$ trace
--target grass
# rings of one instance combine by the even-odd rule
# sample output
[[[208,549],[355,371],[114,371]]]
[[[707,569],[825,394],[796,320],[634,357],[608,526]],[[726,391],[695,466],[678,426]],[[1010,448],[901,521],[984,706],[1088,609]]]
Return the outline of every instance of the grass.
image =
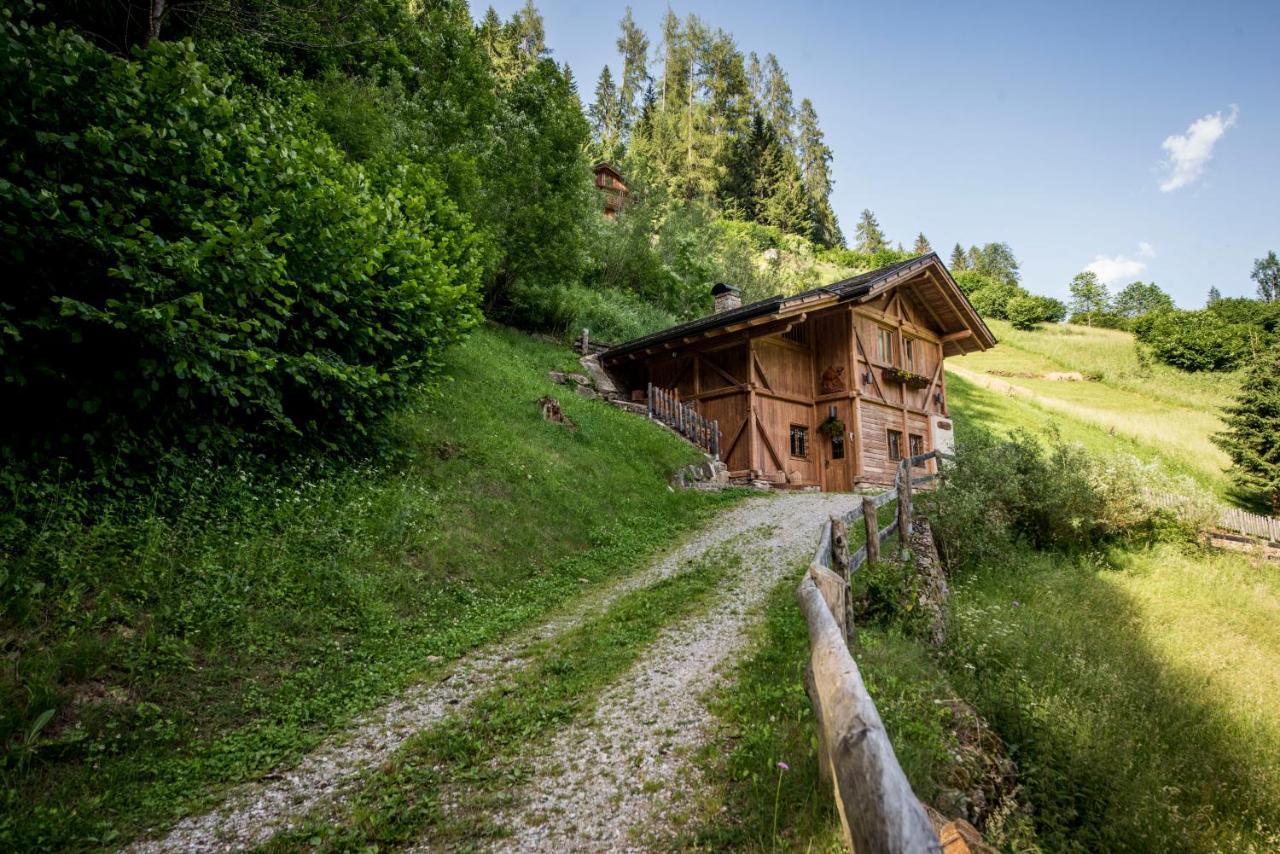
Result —
[[[414,842],[430,832],[432,847],[454,847],[505,831],[494,823],[485,802],[533,771],[525,760],[531,748],[550,739],[557,730],[592,711],[595,696],[634,662],[662,628],[704,606],[736,564],[729,553],[714,550],[678,574],[626,595],[605,611],[534,650],[535,661],[461,714],[413,738],[335,814],[325,810],[267,845],[272,850],[359,850]],[[441,789],[452,786],[458,809],[442,808]]]
[[[1161,458],[1176,472],[1187,474],[1223,499],[1233,500],[1225,455],[1209,438],[1223,428],[1219,412],[1230,400],[1239,382],[1234,375],[1187,373],[1141,359],[1130,333],[1065,325],[1046,326],[1031,332],[1020,332],[1000,321],[991,321],[1000,343],[995,349],[949,362],[948,391],[951,406],[960,416],[981,406],[983,418],[997,427],[1020,421],[1022,426],[1044,425],[1052,420],[1066,437],[1080,441],[1092,450],[1107,452],[1120,449],[1146,459]],[[1044,380],[1046,373],[1076,371],[1092,379],[1082,382]]]
[[[644,565],[651,555],[736,496],[667,490],[670,471],[696,458],[696,452],[665,432],[601,403],[584,401],[545,380],[546,370],[572,365],[569,353],[499,329],[483,329],[449,355],[449,384],[396,421],[403,457],[397,466],[313,470],[270,481],[248,473],[214,471],[192,479],[182,507],[163,511],[145,501],[117,505],[90,517],[60,503],[23,552],[4,554],[4,572],[40,579],[20,608],[12,603],[2,627],[8,664],[0,678],[0,715],[6,748],[0,805],[0,848],[17,849],[108,846],[212,804],[223,789],[288,763],[353,717],[479,645],[516,630],[560,604]],[[576,431],[542,421],[536,400],[557,392]],[[34,731],[49,708],[53,719]]]
[[[1280,656],[1280,582],[1273,568],[1261,568],[1234,554],[1213,554],[1162,543],[1151,548],[1129,547],[1082,559],[1024,552],[1014,565],[992,566],[966,577],[956,586],[949,670],[957,687],[981,709],[1011,745],[1044,851],[1129,850],[1275,851],[1280,845],[1280,689],[1275,677]]]
[[[720,850],[838,851],[842,844],[832,793],[820,785],[811,706],[802,682],[810,653],[807,627],[794,597],[803,569],[799,568],[771,592],[762,623],[756,627],[751,653],[735,667],[732,679],[709,700],[719,723],[719,731],[703,752],[709,786],[701,797],[698,825],[681,840],[681,846]],[[958,809],[957,788],[973,769],[959,741],[955,729],[955,693],[926,645],[891,625],[869,623],[858,628],[854,653],[864,679],[875,701],[905,774],[919,797],[951,811]],[[850,548],[856,550],[866,538],[860,526],[850,526]],[[880,508],[881,525],[895,517],[896,503]],[[886,556],[896,547],[896,535],[883,546]]]

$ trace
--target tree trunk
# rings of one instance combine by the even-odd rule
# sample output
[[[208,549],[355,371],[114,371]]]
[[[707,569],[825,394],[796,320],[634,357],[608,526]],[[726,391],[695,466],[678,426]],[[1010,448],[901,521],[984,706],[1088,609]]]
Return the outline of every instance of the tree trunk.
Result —
[[[166,0],[151,0],[151,5],[149,18],[148,43],[159,39],[164,18],[166,11]]]

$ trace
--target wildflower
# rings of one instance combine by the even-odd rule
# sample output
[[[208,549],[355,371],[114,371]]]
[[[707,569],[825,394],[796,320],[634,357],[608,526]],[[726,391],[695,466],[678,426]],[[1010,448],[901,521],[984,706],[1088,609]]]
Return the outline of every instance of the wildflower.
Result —
[[[789,765],[784,761],[779,761],[777,764],[778,769],[782,771],[789,771]]]

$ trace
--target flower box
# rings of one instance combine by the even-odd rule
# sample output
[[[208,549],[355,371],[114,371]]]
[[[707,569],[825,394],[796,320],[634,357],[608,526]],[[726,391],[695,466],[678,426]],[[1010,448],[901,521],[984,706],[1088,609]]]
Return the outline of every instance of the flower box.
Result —
[[[882,369],[882,377],[887,382],[903,385],[911,389],[918,389],[927,388],[931,382],[930,378],[899,368],[886,367]]]

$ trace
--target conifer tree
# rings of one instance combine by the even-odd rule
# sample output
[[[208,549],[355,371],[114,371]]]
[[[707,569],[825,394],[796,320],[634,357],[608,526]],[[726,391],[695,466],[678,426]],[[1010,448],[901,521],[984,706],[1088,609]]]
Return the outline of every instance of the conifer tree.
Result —
[[[832,152],[825,143],[816,112],[811,101],[807,98],[802,100],[798,116],[800,162],[806,190],[809,196],[814,226],[812,238],[818,244],[829,247],[843,245],[843,238],[829,200],[832,186],[830,171]]]
[[[882,230],[873,212],[868,209],[863,209],[856,230],[856,247],[859,252],[872,253],[888,248],[888,243]]]
[[[1222,299],[1219,289],[1215,286],[1211,286],[1208,293],[1207,301],[1207,305],[1211,306]]]
[[[600,157],[607,160],[616,157],[621,142],[622,130],[622,107],[609,66],[605,65],[602,70],[596,86],[594,100],[588,111],[588,115],[591,120],[593,137],[598,147]]]
[[[919,232],[913,247],[913,251],[915,255],[922,255],[927,254],[933,251],[931,246],[924,234]]]
[[[633,129],[643,105],[641,99],[649,82],[648,67],[649,40],[644,31],[634,22],[631,7],[627,6],[620,27],[621,32],[617,41],[617,46],[622,62],[622,76],[619,91],[620,113],[622,137],[626,138]]]
[[[952,251],[950,258],[949,266],[952,272],[961,271],[968,269],[967,257],[964,248],[957,242]]]
[[[783,146],[789,148],[795,148],[795,111],[790,84],[775,55],[769,52],[765,57],[764,80],[764,112]]]
[[[757,192],[760,208],[759,220],[765,224],[776,226],[786,232],[808,237],[812,230],[812,224],[810,199],[805,189],[800,169],[791,150],[777,142],[766,150]]]
[[[1233,464],[1232,470],[1240,486],[1264,495],[1273,514],[1280,515],[1280,344],[1275,344],[1265,351],[1255,355],[1247,368],[1240,392],[1234,403],[1225,409],[1226,430],[1214,436],[1215,443],[1227,453]]]

